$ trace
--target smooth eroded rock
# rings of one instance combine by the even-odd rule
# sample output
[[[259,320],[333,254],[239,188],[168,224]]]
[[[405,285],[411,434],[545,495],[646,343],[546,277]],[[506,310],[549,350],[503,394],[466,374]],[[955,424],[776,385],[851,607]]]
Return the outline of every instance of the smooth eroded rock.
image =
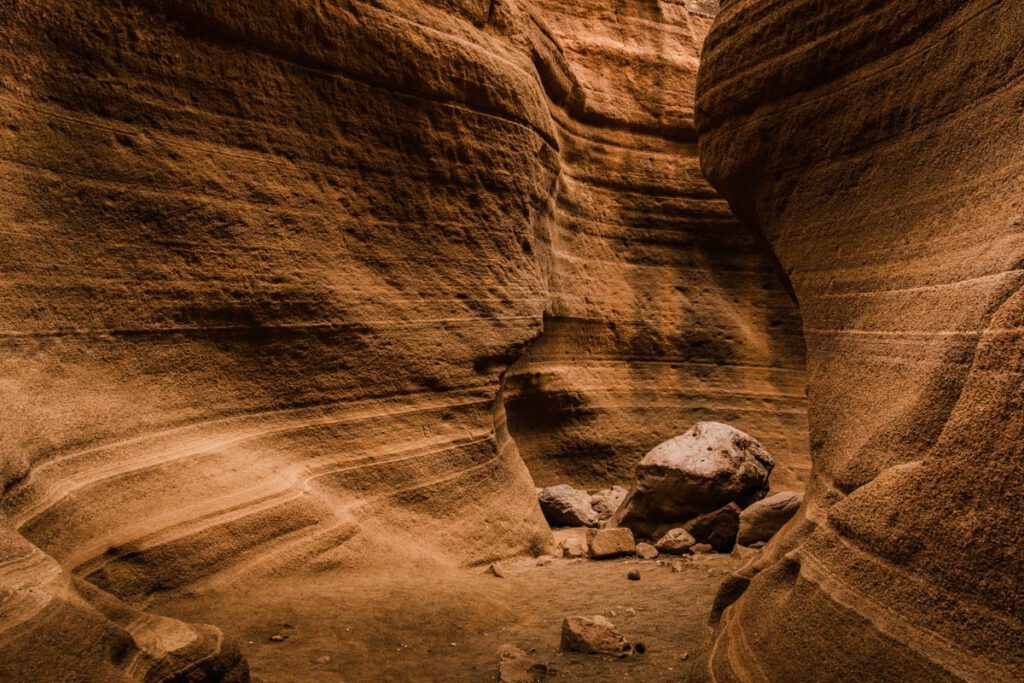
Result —
[[[797,511],[803,499],[803,495],[795,492],[781,492],[752,504],[742,511],[739,518],[739,527],[737,537],[737,543],[748,546],[752,543],[767,541],[778,532],[785,523],[789,521]]]
[[[746,506],[764,496],[768,489],[768,479],[775,463],[761,444],[751,436],[728,425],[714,422],[699,422],[684,434],[665,442],[648,452],[637,466],[635,482],[627,499],[616,515],[619,525],[631,528],[642,536],[653,537],[679,523],[734,502]]]
[[[648,560],[657,558],[659,553],[655,546],[647,543],[638,543],[636,546],[636,555],[642,559],[646,559]]]
[[[591,506],[591,496],[566,484],[561,484],[541,489],[538,495],[538,500],[542,511],[545,517],[552,526],[565,527],[589,527],[596,526],[599,521],[598,515]]]

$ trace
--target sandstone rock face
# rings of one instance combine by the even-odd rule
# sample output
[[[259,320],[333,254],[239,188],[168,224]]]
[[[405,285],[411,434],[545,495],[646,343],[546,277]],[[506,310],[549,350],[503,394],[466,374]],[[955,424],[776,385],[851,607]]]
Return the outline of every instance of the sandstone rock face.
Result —
[[[796,513],[803,500],[803,494],[791,492],[782,492],[756,502],[742,511],[739,517],[739,527],[736,541],[743,545],[770,540]]]
[[[160,591],[229,585],[244,577],[325,571],[352,564],[354,551],[374,559],[400,548],[459,565],[523,551],[550,537],[507,421],[545,484],[562,470],[607,485],[646,447],[697,415],[728,419],[764,437],[795,487],[806,469],[802,345],[797,314],[768,253],[699,176],[691,113],[697,53],[714,9],[709,2],[620,3],[502,0],[178,1],[14,0],[0,4],[0,364],[0,526],[31,562],[0,565],[0,592],[17,600],[16,620],[0,620],[0,678],[15,678],[44,660],[56,680],[71,672],[96,681],[160,674],[166,662],[238,669],[238,658],[214,630],[167,620],[157,649],[131,626],[149,617],[133,608]],[[59,643],[63,653],[33,651],[28,642]]]
[[[810,423],[815,469],[803,510],[756,564],[745,593],[724,613],[703,678],[721,681],[748,680],[754,671],[771,680],[800,680],[813,661],[818,679],[916,681],[964,680],[1017,681],[1024,679],[1024,553],[1020,552],[1024,448],[1024,205],[1024,146],[1024,3],[965,0],[955,2],[839,1],[817,6],[798,0],[734,0],[725,6],[706,45],[698,100],[701,154],[708,177],[750,223],[760,227],[789,276],[801,307],[807,339]]]
[[[96,0],[14,0],[0,4],[0,339],[0,514],[41,552],[39,588],[26,595],[21,567],[0,564],[0,593],[18,596],[17,619],[0,619],[0,678],[19,680],[17,667],[41,666],[54,681],[71,671],[92,681],[146,675],[131,657],[108,657],[144,647],[88,603],[50,588],[59,567],[128,602],[199,581],[224,583],[253,572],[314,571],[346,563],[353,540],[376,555],[403,546],[460,564],[524,550],[547,531],[527,472],[507,432],[498,376],[541,329],[548,289],[539,261],[560,167],[555,128],[531,52],[542,62],[547,39],[518,2],[425,1],[251,3],[199,0],[109,3]],[[68,649],[62,658],[32,650],[28,643],[55,641]],[[180,624],[178,644],[215,642]]]
[[[781,490],[802,488],[808,470],[802,339],[799,316],[768,252],[753,232],[737,222],[701,176],[696,151],[692,105],[699,51],[718,4],[716,0],[680,1],[534,0],[533,7],[558,49],[565,71],[545,77],[561,168],[549,226],[549,280],[543,332],[509,372],[505,395],[510,430],[534,477],[541,486],[565,482],[592,490],[631,480],[637,455],[678,434],[681,427],[702,420],[725,421],[760,438],[780,462],[772,483]]]
[[[598,515],[591,506],[591,496],[585,492],[577,490],[564,484],[543,488],[538,495],[541,510],[545,517],[552,526],[572,527],[589,526],[595,526],[599,520]]]
[[[618,523],[648,537],[656,538],[672,527],[703,513],[711,512],[734,501],[744,506],[764,496],[774,464],[773,459],[757,440],[726,424],[700,421],[685,433],[661,444],[646,454],[637,466],[634,485],[616,516]]]

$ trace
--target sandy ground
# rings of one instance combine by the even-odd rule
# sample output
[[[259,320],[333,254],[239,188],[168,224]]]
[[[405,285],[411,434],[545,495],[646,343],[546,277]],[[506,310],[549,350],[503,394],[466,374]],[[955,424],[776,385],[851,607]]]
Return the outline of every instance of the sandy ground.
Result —
[[[634,558],[602,561],[559,560],[539,568],[532,558],[505,562],[506,578],[496,578],[479,569],[447,569],[403,567],[371,577],[328,576],[301,583],[282,579],[253,589],[244,585],[201,595],[171,595],[150,606],[155,611],[185,619],[214,623],[241,641],[255,680],[270,683],[322,681],[495,681],[500,644],[513,643],[556,670],[555,680],[684,681],[706,634],[706,619],[718,583],[741,562],[729,556],[707,555],[685,560],[682,572],[673,573],[668,565]],[[629,640],[644,642],[648,652],[624,660],[560,652],[558,646],[563,616],[598,614],[608,616]],[[625,576],[631,567],[640,567],[642,580],[631,581]],[[289,636],[282,643],[269,640],[275,633]]]

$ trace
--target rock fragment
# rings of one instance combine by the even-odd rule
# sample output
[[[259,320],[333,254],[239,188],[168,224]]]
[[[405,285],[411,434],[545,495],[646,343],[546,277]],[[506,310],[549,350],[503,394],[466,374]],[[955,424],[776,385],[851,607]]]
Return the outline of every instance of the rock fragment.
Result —
[[[639,569],[634,568],[627,571],[627,579],[634,581],[638,581],[642,578]]]
[[[556,547],[556,554],[562,557],[569,558],[581,558],[587,556],[589,544],[588,535],[588,530],[579,528],[568,528],[566,529],[558,529],[553,531]]]
[[[621,505],[628,494],[628,490],[621,486],[615,485],[608,489],[603,490],[596,493],[591,496],[591,503],[593,510],[598,514],[599,519],[603,520],[611,518]]]
[[[636,555],[642,559],[651,560],[658,557],[659,551],[652,545],[641,542],[636,545]]]
[[[761,444],[751,436],[726,424],[714,422],[699,422],[684,434],[660,444],[645,455],[638,465],[634,485],[615,516],[619,525],[629,527],[642,536],[655,538],[668,529],[694,517],[718,509],[732,501],[746,506],[764,496],[768,489],[768,479],[775,463]]]
[[[655,548],[661,553],[672,555],[681,555],[690,552],[691,548],[697,541],[689,532],[682,528],[675,528],[665,533],[655,545]]]
[[[797,511],[803,499],[802,494],[794,492],[782,492],[751,504],[740,513],[737,542],[744,545],[750,545],[756,542],[768,542]]]
[[[536,560],[536,566],[545,566],[551,564],[554,558],[550,555],[540,555]]]
[[[589,534],[589,546],[590,556],[595,559],[603,559],[632,554],[636,552],[636,546],[632,531],[627,528],[610,528],[593,531]]]
[[[630,644],[608,619],[599,615],[589,617],[579,616],[565,617],[562,627],[561,636],[561,649],[565,651],[579,652],[589,654],[602,654],[623,657],[629,656],[633,650]]]
[[[485,572],[499,578],[505,578],[505,574],[504,567],[498,562],[493,562],[487,568]]]
[[[694,554],[708,554],[714,552],[714,548],[710,544],[704,543],[698,543],[691,547],[691,552]]]
[[[600,522],[598,515],[593,509],[590,502],[591,498],[586,492],[580,491],[566,484],[561,484],[541,489],[538,499],[542,511],[545,517],[552,526],[565,527],[594,527]]]
[[[718,552],[730,552],[735,544],[739,527],[740,507],[733,502],[721,508],[700,516],[687,523],[684,528],[691,535],[700,542],[709,544]]]

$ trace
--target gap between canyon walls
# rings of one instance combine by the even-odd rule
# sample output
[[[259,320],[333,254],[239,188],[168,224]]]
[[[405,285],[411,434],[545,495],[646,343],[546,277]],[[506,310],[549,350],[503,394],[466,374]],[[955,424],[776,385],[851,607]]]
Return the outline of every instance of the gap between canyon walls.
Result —
[[[693,101],[700,50],[718,3],[633,0],[609,6],[600,1],[533,0],[527,11],[536,29],[531,33],[533,60],[550,104],[559,151],[558,187],[549,213],[537,221],[538,260],[548,286],[543,330],[505,374],[502,387],[509,430],[538,486],[567,482],[586,489],[630,482],[637,459],[659,442],[681,433],[701,419],[728,422],[762,440],[779,463],[772,480],[773,489],[803,489],[809,473],[803,338],[800,316],[783,274],[762,236],[738,222],[700,173],[693,120]]]

